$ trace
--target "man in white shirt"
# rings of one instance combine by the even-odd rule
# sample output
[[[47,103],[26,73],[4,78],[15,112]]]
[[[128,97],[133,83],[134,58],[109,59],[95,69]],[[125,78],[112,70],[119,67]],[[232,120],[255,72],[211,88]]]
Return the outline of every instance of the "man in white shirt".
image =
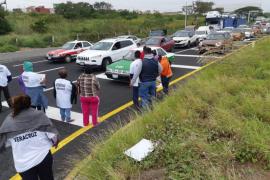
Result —
[[[10,108],[10,96],[8,88],[8,84],[12,79],[11,73],[10,72],[6,66],[0,64],[0,113],[2,110],[2,102],[1,97],[2,91],[3,91],[5,98]]]
[[[140,51],[136,51],[134,57],[135,55],[135,60],[131,63],[130,68],[130,79],[131,77],[130,86],[134,87],[133,88],[133,102],[137,109],[138,108],[140,107],[139,102],[139,76],[141,71],[142,65],[142,60],[140,58],[141,54]]]
[[[71,120],[71,113],[72,103],[76,103],[76,97],[77,95],[76,90],[76,86],[70,81],[66,79],[67,77],[67,70],[65,69],[60,69],[58,75],[59,73],[60,78],[56,79],[55,83],[54,84],[54,95],[56,99],[56,103],[60,110],[61,120],[65,122],[71,122],[74,120]]]

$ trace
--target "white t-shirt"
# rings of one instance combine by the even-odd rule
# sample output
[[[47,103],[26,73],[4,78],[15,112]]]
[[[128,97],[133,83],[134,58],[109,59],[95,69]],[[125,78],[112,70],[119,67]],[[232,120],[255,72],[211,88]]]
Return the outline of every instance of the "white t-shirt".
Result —
[[[141,59],[136,59],[131,63],[130,68],[130,74],[134,74],[133,75],[137,72],[139,67],[141,67],[142,61]],[[138,76],[133,86],[138,87],[139,83],[139,78]]]
[[[3,65],[0,65],[0,86],[4,87],[7,86],[8,82],[7,76],[11,76],[11,74],[7,67]]]
[[[44,132],[38,131],[32,131],[34,132],[29,132],[23,133],[7,140],[6,147],[7,147],[11,146],[12,148],[13,157],[16,171],[20,173],[28,170],[34,167],[42,162],[48,153],[53,144],[51,138],[55,142],[57,138],[55,134],[51,133]]]
[[[22,75],[22,79],[26,87],[37,87],[41,86],[41,82],[42,82],[44,78],[44,74],[38,74],[34,72],[23,72]]]
[[[72,106],[71,102],[72,86],[71,82],[65,79],[58,78],[60,79],[56,79],[55,83],[56,97],[56,103],[59,108],[71,108]]]

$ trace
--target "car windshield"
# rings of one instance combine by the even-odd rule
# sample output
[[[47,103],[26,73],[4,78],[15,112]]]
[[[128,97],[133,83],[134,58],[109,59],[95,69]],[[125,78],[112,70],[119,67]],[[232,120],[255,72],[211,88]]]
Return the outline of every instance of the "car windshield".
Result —
[[[123,58],[123,59],[133,61],[135,58],[135,51],[129,51]]]
[[[209,40],[221,40],[225,39],[225,35],[223,34],[209,34],[207,38]]]
[[[189,32],[177,31],[179,32],[174,33],[174,37],[189,37]]]
[[[206,31],[196,31],[195,34],[198,35],[202,35],[206,34]]]
[[[152,38],[148,39],[145,43],[147,45],[159,45],[160,43],[160,38]]]
[[[235,29],[231,32],[238,33],[244,31],[241,29]]]
[[[95,43],[91,49],[92,50],[100,50],[104,51],[108,50],[112,47],[113,43],[111,42],[97,42],[96,45]]]
[[[75,44],[76,43],[65,43],[62,47],[62,49],[69,50],[73,49]]]

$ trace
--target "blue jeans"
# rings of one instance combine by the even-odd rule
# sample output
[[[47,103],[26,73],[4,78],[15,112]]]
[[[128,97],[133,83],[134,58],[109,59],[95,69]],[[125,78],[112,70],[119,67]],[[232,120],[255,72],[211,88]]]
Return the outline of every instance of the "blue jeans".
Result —
[[[147,108],[152,102],[152,97],[153,99],[156,95],[156,81],[152,81],[148,82],[141,82],[139,88],[139,95],[141,98],[142,102],[142,106],[143,108]]]
[[[60,108],[60,113],[62,122],[63,121],[68,121],[72,118],[70,118],[71,114],[71,109],[69,108]]]
[[[163,88],[163,92],[166,94],[170,93],[169,92],[169,84],[171,77],[169,77],[169,78],[165,76],[161,76],[161,81]]]

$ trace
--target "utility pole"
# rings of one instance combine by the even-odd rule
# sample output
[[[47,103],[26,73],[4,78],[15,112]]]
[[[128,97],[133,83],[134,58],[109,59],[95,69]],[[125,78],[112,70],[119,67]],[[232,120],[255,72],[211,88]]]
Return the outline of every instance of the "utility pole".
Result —
[[[187,4],[187,0],[184,2],[186,3],[185,8],[185,29],[187,25],[187,11],[188,11],[187,7],[188,9]]]

